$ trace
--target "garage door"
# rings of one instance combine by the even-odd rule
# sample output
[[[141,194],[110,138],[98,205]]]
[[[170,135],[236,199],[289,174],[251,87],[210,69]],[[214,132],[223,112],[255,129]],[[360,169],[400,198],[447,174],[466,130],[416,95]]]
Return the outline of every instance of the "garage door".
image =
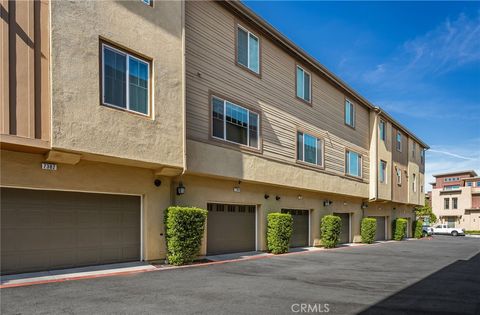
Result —
[[[386,240],[385,221],[385,217],[383,216],[376,216],[372,217],[376,219],[377,228],[376,229],[376,236],[375,240],[378,241],[382,241]]]
[[[255,223],[256,205],[244,205],[222,204],[210,203],[206,205],[208,210],[207,229],[207,255],[230,253],[238,252],[255,251]]]
[[[350,231],[350,214],[348,213],[334,213],[335,216],[340,216],[342,225],[341,230],[339,243],[341,244],[345,243],[349,243]]]
[[[290,247],[305,247],[309,246],[309,210],[286,209],[282,209],[281,212],[284,213],[290,213],[293,218],[293,231],[290,243]]]
[[[1,274],[27,272],[139,260],[140,256],[140,197],[103,194],[34,190],[6,188],[1,188]]]

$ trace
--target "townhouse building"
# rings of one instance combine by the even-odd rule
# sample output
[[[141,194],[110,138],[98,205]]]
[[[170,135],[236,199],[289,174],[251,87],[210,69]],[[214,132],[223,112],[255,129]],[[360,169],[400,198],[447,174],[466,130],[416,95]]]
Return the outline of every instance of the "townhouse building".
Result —
[[[439,222],[446,224],[450,227],[464,228],[466,230],[480,230],[480,178],[474,170],[452,172],[434,175],[436,182],[432,183],[432,210],[437,217]]]
[[[1,1],[2,12],[1,88],[1,140],[2,274],[125,261],[164,259],[166,250],[163,229],[163,210],[170,205],[197,206],[208,210],[207,226],[200,255],[259,250],[266,250],[266,219],[269,212],[285,212],[294,215],[294,231],[291,247],[320,245],[320,218],[328,213],[342,217],[342,242],[360,242],[360,220],[367,216],[377,217],[377,240],[391,239],[391,221],[399,216],[414,221],[413,208],[423,204],[425,151],[428,146],[386,112],[371,103],[240,2],[139,0],[86,2],[36,1]]]

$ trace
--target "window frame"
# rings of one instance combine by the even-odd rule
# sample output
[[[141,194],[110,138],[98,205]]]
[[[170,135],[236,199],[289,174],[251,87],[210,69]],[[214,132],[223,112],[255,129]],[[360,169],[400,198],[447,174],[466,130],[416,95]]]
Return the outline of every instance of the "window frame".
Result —
[[[380,160],[379,171],[379,179],[380,183],[384,184],[388,184],[387,173],[387,162],[383,160]],[[380,178],[381,170],[383,170],[384,168],[383,174],[384,172],[384,177],[382,182],[382,180],[381,176]],[[384,164],[385,168],[382,167]]]
[[[345,175],[346,176],[359,179],[363,179],[363,155],[357,151],[347,148],[345,150],[344,159],[345,169],[344,167]],[[349,163],[348,164],[349,159],[348,158],[348,154],[351,152],[357,154],[359,157],[359,175],[353,175],[348,173]]]
[[[295,136],[295,158],[296,162],[302,164],[322,169],[326,168],[325,167],[324,162],[325,164],[325,141],[323,137],[320,137],[316,135],[306,131],[302,129],[296,129]],[[316,157],[316,163],[312,163],[307,161],[305,161],[305,135],[307,135],[317,140]],[[303,160],[299,160],[298,157],[298,149],[299,151],[298,142],[298,137],[299,133],[303,133],[303,143],[302,154]],[[321,164],[317,163],[319,162],[318,153],[318,144],[320,141],[322,157],[321,155],[320,159],[321,157]]]
[[[262,68],[262,52],[261,39],[259,36],[252,32],[246,27],[241,24],[237,21],[235,23],[235,41],[234,45],[235,49],[235,64],[242,69],[260,78],[261,78]],[[238,32],[240,28],[247,33],[247,66],[240,63],[238,59],[239,55],[238,36]],[[255,37],[258,41],[258,73],[250,68],[249,69],[250,61],[250,53],[249,49],[250,45],[249,38],[250,38],[250,34]]]
[[[449,210],[450,208],[450,198],[444,198],[444,208],[445,210]]]
[[[131,50],[118,45],[104,39],[100,38],[99,44],[100,55],[99,53],[100,60],[99,64],[100,72],[100,105],[103,106],[123,111],[144,117],[153,117],[153,112],[152,89],[153,84],[152,73],[152,59],[139,54]],[[105,101],[105,73],[104,69],[105,55],[105,47],[115,52],[126,56],[126,109],[117,105],[109,103]],[[129,76],[129,58],[132,58],[147,65],[148,76],[147,93],[147,114],[130,109],[129,86],[130,79]]]
[[[261,125],[262,127],[261,118],[261,111],[254,110],[250,107],[244,105],[229,98],[225,97],[220,94],[209,92],[209,115],[210,119],[209,130],[209,139],[210,139],[216,142],[231,146],[237,147],[241,149],[246,150],[257,152],[261,152],[263,143],[262,138]],[[228,102],[243,109],[247,110],[248,125],[247,128],[247,145],[243,144],[232,141],[226,139],[226,121],[225,117],[226,109],[226,102]],[[220,138],[213,135],[213,122],[214,124],[213,115],[213,99],[215,98],[221,100],[224,104],[224,117],[223,130],[224,138]],[[257,143],[257,147],[253,147],[248,145],[250,138],[249,130],[250,126],[249,119],[250,121],[250,112],[256,114],[258,118]]]
[[[452,210],[454,210],[458,209],[458,197],[452,197]]]
[[[396,175],[397,181],[397,185],[400,186],[402,185],[402,172],[400,168],[396,168]]]
[[[353,129],[356,129],[356,107],[355,103],[350,100],[349,98],[345,97],[344,100],[344,124],[349,127]],[[346,108],[347,106],[347,102],[351,105],[351,109],[352,111],[351,115],[352,119],[352,124],[348,123],[347,120],[347,112]]]
[[[416,158],[416,143],[414,140],[412,143],[412,158]]]
[[[312,106],[312,101],[313,97],[312,92],[312,83],[313,79],[312,77],[312,73],[306,70],[305,67],[301,66],[301,65],[296,63],[295,66],[295,89],[294,93],[296,98],[310,106]],[[305,88],[305,73],[306,73],[310,76],[309,85],[310,99],[308,100],[305,99],[299,96],[298,96],[297,92],[298,88],[297,81],[298,81],[298,77],[297,70],[300,68],[303,72],[303,85]]]
[[[413,173],[412,176],[412,188],[413,192],[415,192],[416,194],[417,190],[417,177],[415,173]]]
[[[396,145],[396,149],[398,152],[402,152],[402,147],[403,147],[402,143],[403,141],[403,137],[402,133],[398,130],[396,132],[396,142],[395,140]],[[398,137],[400,136],[400,141],[398,141]],[[400,144],[399,146],[397,145]]]
[[[153,4],[154,0],[141,0],[142,3],[148,6],[153,7]],[[148,1],[148,3],[146,2],[144,1]]]
[[[381,141],[386,142],[386,121],[382,119],[380,119],[379,126],[379,137]],[[383,126],[383,138],[382,135],[382,130],[381,126]]]

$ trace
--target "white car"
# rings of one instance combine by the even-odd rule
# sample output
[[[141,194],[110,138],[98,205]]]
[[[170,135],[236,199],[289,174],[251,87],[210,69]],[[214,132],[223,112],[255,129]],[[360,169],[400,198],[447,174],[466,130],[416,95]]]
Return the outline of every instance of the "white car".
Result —
[[[433,233],[436,234],[453,235],[451,236],[465,235],[465,229],[455,228],[451,228],[446,224],[441,224],[433,227]]]

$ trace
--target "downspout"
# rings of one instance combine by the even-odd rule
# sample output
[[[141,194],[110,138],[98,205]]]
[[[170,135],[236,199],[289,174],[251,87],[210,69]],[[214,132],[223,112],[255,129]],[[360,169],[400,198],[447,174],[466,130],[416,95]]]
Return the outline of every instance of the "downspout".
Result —
[[[181,16],[182,38],[182,93],[183,115],[183,126],[182,130],[183,136],[183,167],[182,172],[180,175],[181,178],[185,174],[187,167],[187,160],[186,137],[186,46],[185,23],[185,1],[181,0],[181,9],[182,11]]]

